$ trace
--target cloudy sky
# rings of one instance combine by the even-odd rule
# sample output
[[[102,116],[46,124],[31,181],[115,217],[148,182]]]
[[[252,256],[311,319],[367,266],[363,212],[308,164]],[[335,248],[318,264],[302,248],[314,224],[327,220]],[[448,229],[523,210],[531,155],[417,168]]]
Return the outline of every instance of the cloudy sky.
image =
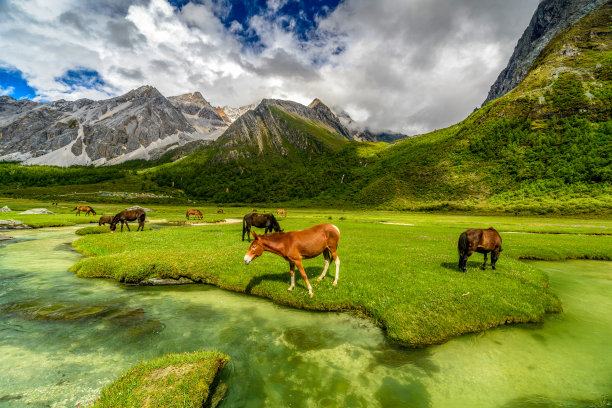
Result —
[[[153,85],[167,96],[199,91],[214,105],[236,107],[256,102],[265,97],[288,99],[307,104],[316,96],[332,107],[344,109],[357,121],[374,129],[416,134],[450,125],[464,118],[485,99],[489,88],[505,65],[537,6],[538,0],[275,0],[0,0],[0,95],[44,101],[85,98],[102,99],[117,96],[144,84]]]

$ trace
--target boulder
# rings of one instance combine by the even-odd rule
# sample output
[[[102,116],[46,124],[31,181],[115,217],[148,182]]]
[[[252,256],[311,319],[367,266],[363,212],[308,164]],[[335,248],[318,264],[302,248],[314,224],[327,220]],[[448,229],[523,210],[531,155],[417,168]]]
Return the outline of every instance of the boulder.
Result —
[[[126,210],[130,210],[141,209],[148,213],[149,212],[155,212],[155,210],[150,209],[139,206],[131,206],[133,207],[126,208]]]
[[[7,206],[3,206],[5,207],[0,208],[0,212],[12,212],[10,208]]]
[[[55,214],[54,212],[50,211],[45,208],[35,208],[33,209],[32,209],[19,213],[20,215],[37,214]]]
[[[22,221],[15,220],[11,219],[0,219],[0,228],[9,229],[27,229],[31,228]]]

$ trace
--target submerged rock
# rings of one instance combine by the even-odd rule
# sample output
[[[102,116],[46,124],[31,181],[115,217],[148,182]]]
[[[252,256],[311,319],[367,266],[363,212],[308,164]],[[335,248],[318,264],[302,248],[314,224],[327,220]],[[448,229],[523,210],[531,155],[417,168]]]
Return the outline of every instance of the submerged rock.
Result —
[[[155,286],[176,285],[191,284],[196,283],[192,280],[187,278],[173,279],[168,279],[150,278],[137,284],[143,286]]]
[[[14,238],[15,237],[7,236],[9,235],[0,234],[0,241],[9,240]]]
[[[54,212],[50,211],[45,208],[35,208],[33,209],[32,209],[19,213],[20,215],[37,214],[55,214]]]

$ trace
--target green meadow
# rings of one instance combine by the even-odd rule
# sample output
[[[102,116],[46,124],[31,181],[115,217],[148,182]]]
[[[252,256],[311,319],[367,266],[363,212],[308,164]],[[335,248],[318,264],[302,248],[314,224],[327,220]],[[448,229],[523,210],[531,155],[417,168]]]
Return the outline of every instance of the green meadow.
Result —
[[[329,222],[339,227],[341,234],[338,252],[341,262],[338,287],[333,287],[334,264],[323,281],[316,282],[324,264],[322,257],[304,261],[305,268],[313,288],[314,298],[309,298],[303,279],[296,273],[296,287],[291,293],[287,291],[290,279],[288,263],[276,255],[265,253],[247,267],[242,260],[249,243],[241,240],[242,223],[219,223],[224,219],[239,219],[253,208],[239,207],[224,208],[224,214],[216,214],[217,207],[200,207],[205,220],[185,222],[185,207],[154,207],[156,213],[148,213],[148,222],[144,232],[107,234],[108,227],[90,227],[76,232],[85,235],[72,245],[86,256],[71,269],[82,278],[107,278],[126,283],[138,283],[150,279],[186,279],[269,299],[278,304],[310,310],[352,312],[371,319],[385,330],[389,339],[401,345],[415,347],[444,342],[453,337],[511,323],[540,322],[545,314],[563,311],[561,303],[548,286],[548,276],[520,259],[562,260],[567,259],[612,259],[612,221],[605,219],[583,219],[487,216],[323,209],[287,209],[288,217],[279,219],[284,230],[299,230],[318,223]],[[497,228],[503,239],[503,250],[496,270],[481,270],[482,254],[475,254],[468,260],[468,273],[458,271],[457,238],[466,228]],[[261,211],[275,212],[276,208],[257,208]],[[80,218],[68,213],[65,220]],[[100,206],[103,211],[119,210]]]
[[[147,224],[143,233],[128,232],[109,234],[108,226],[97,227],[98,216],[116,214],[127,206],[115,204],[92,204],[98,213],[96,217],[74,215],[74,203],[50,203],[28,200],[5,200],[0,203],[13,209],[13,213],[0,213],[0,219],[18,219],[34,227],[43,227],[97,223],[76,230],[81,237],[72,246],[87,256],[71,268],[82,278],[107,278],[126,283],[137,283],[152,279],[186,279],[269,299],[278,304],[310,310],[351,312],[370,318],[385,330],[389,339],[404,346],[415,347],[444,342],[453,337],[509,323],[539,322],[546,313],[561,312],[562,304],[548,286],[548,275],[520,260],[612,259],[612,219],[458,215],[369,210],[364,211],[323,208],[299,209],[287,208],[288,218],[278,217],[283,230],[299,230],[325,221],[340,227],[341,235],[338,252],[341,262],[338,287],[331,286],[335,270],[333,263],[325,280],[317,282],[324,263],[322,256],[304,262],[315,297],[310,300],[305,284],[300,275],[296,273],[296,287],[291,293],[287,291],[290,279],[288,263],[276,255],[265,253],[247,267],[242,260],[249,243],[241,240],[242,222],[224,224],[223,220],[240,220],[253,207],[223,207],[224,214],[217,213],[218,207],[193,205],[203,211],[203,220],[186,220],[185,213],[188,206],[149,205],[155,212],[147,213]],[[466,228],[495,227],[503,237],[503,249],[496,270],[481,270],[482,254],[475,254],[468,260],[468,271],[465,275],[458,270],[457,239]],[[23,209],[45,207],[54,211],[56,215],[18,215]],[[276,212],[276,208],[257,207],[258,212]]]

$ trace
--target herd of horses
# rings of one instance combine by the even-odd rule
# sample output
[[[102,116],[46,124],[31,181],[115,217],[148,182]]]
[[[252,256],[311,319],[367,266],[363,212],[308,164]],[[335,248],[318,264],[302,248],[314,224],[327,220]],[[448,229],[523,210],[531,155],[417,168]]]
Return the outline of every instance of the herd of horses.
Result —
[[[128,221],[138,221],[139,227],[138,225],[137,231],[143,231],[146,217],[145,209],[139,208],[136,209],[127,209],[122,211],[114,216],[101,216],[98,222],[99,226],[110,224],[110,231],[111,233],[115,232],[117,224],[121,222],[121,233],[123,230],[124,223],[129,231],[130,231]],[[91,214],[95,216],[96,214],[95,210],[90,206],[77,206],[72,211],[76,211],[77,217],[81,212],[85,212],[85,216]]]
[[[296,266],[308,288],[309,296],[313,298],[313,293],[302,263],[302,259],[311,259],[323,254],[325,261],[323,272],[316,280],[320,281],[325,278],[328,269],[333,259],[336,266],[336,271],[333,286],[338,285],[340,261],[337,252],[337,248],[340,237],[340,229],[334,225],[327,223],[322,223],[300,231],[284,232],[272,213],[259,213],[254,210],[244,216],[242,222],[242,242],[246,234],[250,245],[244,257],[244,261],[246,265],[267,251],[282,257],[289,263],[291,281],[288,291],[294,290],[295,284],[295,275],[294,270]],[[484,254],[484,262],[480,268],[486,270],[487,256],[491,253],[491,267],[495,270],[497,261],[502,250],[502,240],[500,235],[493,227],[486,229],[469,229],[461,234],[458,241],[459,263],[459,268],[463,273],[467,272],[467,260],[475,252]],[[128,221],[138,221],[139,225],[137,231],[144,229],[146,212],[141,208],[122,211],[114,216],[100,216],[99,225],[110,224],[111,233],[115,231],[117,224],[121,222],[121,233],[124,223],[130,232]],[[96,215],[95,210],[89,206],[77,206],[71,211],[83,212],[87,215],[91,214]],[[191,217],[203,219],[202,213],[196,209],[188,209],[186,215],[187,220]],[[251,227],[264,228],[264,234],[257,234]],[[287,216],[285,209],[278,209],[277,215]],[[216,213],[224,213],[221,207]]]

